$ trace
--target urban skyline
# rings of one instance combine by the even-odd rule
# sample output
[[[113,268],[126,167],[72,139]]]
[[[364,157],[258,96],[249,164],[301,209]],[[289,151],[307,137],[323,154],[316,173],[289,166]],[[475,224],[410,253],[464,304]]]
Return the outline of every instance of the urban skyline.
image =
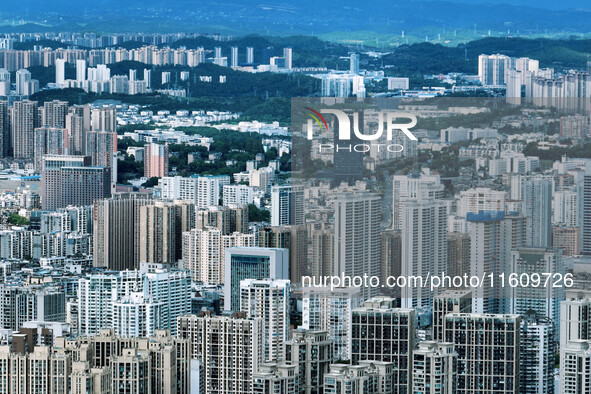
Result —
[[[559,39],[539,31],[547,24],[525,31],[523,15],[537,16],[541,8],[532,7],[500,30],[492,12],[490,25],[420,29],[433,16],[430,7],[412,29],[388,15],[401,4],[387,8],[362,40],[354,30],[327,35],[325,4],[317,4],[317,22],[304,15],[291,22],[292,33],[273,35],[301,12],[299,4],[248,8],[234,29],[223,28],[236,9],[216,14],[217,4],[196,18],[194,32],[183,29],[193,11],[178,3],[176,32],[131,32],[146,14],[115,30],[39,30],[0,21],[0,393],[266,394],[506,394],[591,393],[591,66],[589,41],[575,35]],[[265,36],[245,34],[257,12],[262,23],[280,7],[286,15],[268,23]],[[169,4],[157,10],[144,5],[141,12],[170,20]],[[350,17],[346,6],[330,18],[334,31]],[[203,17],[218,25],[222,34],[198,30]],[[103,24],[117,8],[123,16],[132,12],[123,5],[105,7]],[[369,5],[358,5],[357,20],[377,14]],[[550,19],[574,13],[566,7],[545,11]],[[470,10],[479,4],[449,3],[449,8]],[[572,16],[574,33],[585,35],[579,18]],[[58,10],[47,17],[46,26],[58,26]],[[303,23],[318,31],[297,35]],[[388,33],[378,33],[386,16]],[[484,22],[469,15],[470,25]]]

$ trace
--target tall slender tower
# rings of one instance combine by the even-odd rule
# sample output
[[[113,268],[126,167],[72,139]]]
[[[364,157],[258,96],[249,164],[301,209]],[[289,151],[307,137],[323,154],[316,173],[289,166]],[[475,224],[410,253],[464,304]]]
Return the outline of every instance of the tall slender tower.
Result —
[[[66,63],[65,59],[56,59],[55,62],[56,73],[55,82],[58,87],[63,87],[65,82],[65,63]]]
[[[283,353],[284,342],[289,339],[290,290],[290,280],[252,279],[247,279],[240,282],[240,310],[246,313],[247,317],[252,318],[262,318],[264,322],[265,350],[265,360],[278,360],[283,357]]]
[[[112,177],[111,181],[113,189],[117,179],[117,160],[114,158],[117,151],[117,137],[116,132],[108,132],[92,131],[87,133],[86,138],[86,147],[85,151],[87,156],[90,156],[91,160],[91,165],[107,167],[111,168],[111,173]]]
[[[66,115],[66,128],[69,132],[69,136],[70,140],[69,145],[70,154],[79,154],[77,155],[85,154],[86,135],[89,130],[90,132],[90,108],[87,104],[82,106],[76,106],[70,107],[68,115]]]
[[[402,237],[401,275],[405,277],[414,276],[420,276],[426,278],[430,275],[438,275],[447,269],[447,239],[446,235],[447,219],[447,208],[445,202],[433,198],[420,200],[416,199],[407,200],[402,208],[401,239]],[[413,286],[409,284],[402,288],[402,306],[406,308],[431,307],[433,295],[429,288],[421,286]]]
[[[168,176],[168,146],[154,143],[145,144],[144,161],[144,176],[148,178],[155,177],[161,177]]]
[[[39,123],[38,105],[36,101],[24,100],[22,101],[18,101],[13,104],[11,120],[12,122],[12,138],[14,150],[14,158],[34,159],[34,132],[35,128],[39,127]]]
[[[233,67],[238,67],[239,64],[238,59],[238,47],[234,47],[231,47],[231,62],[230,66]]]
[[[511,311],[510,289],[502,287],[490,282],[486,275],[492,273],[511,272],[510,251],[523,245],[525,219],[521,216],[509,216],[502,212],[482,211],[478,214],[470,213],[466,214],[471,238],[471,249],[470,253],[471,269],[470,274],[486,278],[481,287],[473,288],[473,313],[507,313]]]
[[[0,157],[6,157],[10,155],[12,148],[11,130],[10,113],[10,109],[8,105],[8,101],[2,100],[0,102]]]
[[[332,203],[334,207],[335,228],[334,245],[334,262],[333,275],[339,276],[343,275],[351,277],[358,276],[379,276],[381,268],[380,259],[380,236],[381,208],[379,195],[363,191],[337,193],[333,195]],[[372,295],[377,289],[363,286],[361,295],[366,298]]]
[[[526,234],[525,245],[536,247],[551,247],[552,229],[551,223],[552,219],[552,180],[539,176],[534,177],[526,177],[522,178],[521,191],[521,198],[523,202],[524,215],[526,218]]]
[[[302,186],[283,185],[281,186],[273,186],[271,189],[271,226],[294,225],[304,225],[304,215],[303,211],[304,207],[304,191]]]

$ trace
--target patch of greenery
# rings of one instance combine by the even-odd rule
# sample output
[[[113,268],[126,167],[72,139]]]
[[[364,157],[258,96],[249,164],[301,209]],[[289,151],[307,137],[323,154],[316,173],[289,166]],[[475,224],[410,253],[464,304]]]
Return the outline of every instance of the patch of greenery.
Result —
[[[159,179],[158,177],[151,177],[145,181],[142,185],[143,187],[150,188],[155,186],[158,185]]]
[[[591,143],[589,142],[582,144],[574,145],[567,147],[551,147],[548,149],[538,149],[538,142],[532,142],[527,144],[523,151],[526,156],[537,156],[541,159],[539,160],[560,161],[563,155],[567,155],[568,157],[587,158],[591,158]]]
[[[118,160],[117,175],[117,183],[124,184],[128,184],[130,180],[139,178],[143,176],[144,170],[144,165],[143,161],[136,161],[131,157],[125,154],[122,160]]]
[[[20,214],[15,213],[11,213],[7,220],[8,223],[12,225],[21,226],[25,226],[30,224],[30,220],[25,217],[18,215]]]
[[[270,220],[270,211],[266,210],[260,209],[254,204],[249,204],[248,206],[248,210],[249,222],[269,222]]]

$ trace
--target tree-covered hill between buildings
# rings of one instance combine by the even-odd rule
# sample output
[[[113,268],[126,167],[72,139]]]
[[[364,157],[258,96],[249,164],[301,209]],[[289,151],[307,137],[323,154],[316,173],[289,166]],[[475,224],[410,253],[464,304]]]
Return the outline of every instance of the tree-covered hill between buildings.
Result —
[[[391,74],[404,76],[440,73],[459,72],[470,74],[478,74],[478,64],[477,59],[480,54],[493,54],[498,53],[516,57],[529,57],[540,61],[540,67],[551,67],[558,71],[562,71],[570,69],[585,69],[588,56],[591,52],[591,39],[555,40],[545,39],[495,38],[491,37],[469,42],[455,47],[449,47],[438,44],[422,43],[400,46],[387,55],[373,61],[374,67],[385,66],[392,66]]]

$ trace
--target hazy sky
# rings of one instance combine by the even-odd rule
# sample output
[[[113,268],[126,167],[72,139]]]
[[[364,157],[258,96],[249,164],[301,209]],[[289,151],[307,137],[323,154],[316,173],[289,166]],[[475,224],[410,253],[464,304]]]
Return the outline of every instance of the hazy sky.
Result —
[[[588,0],[562,0],[558,1],[554,0],[516,0],[510,1],[504,0],[490,0],[486,1],[482,0],[452,0],[452,2],[462,3],[481,4],[485,3],[494,4],[505,4],[529,6],[539,8],[559,9],[578,8],[591,10],[591,2]]]
[[[70,6],[72,8],[94,8],[102,6],[107,7],[114,7],[121,6],[126,7],[131,6],[140,8],[144,7],[157,6],[174,7],[175,3],[192,4],[190,3],[203,5],[209,3],[219,6],[226,2],[229,8],[234,4],[247,4],[258,5],[267,3],[276,4],[297,5],[301,2],[297,0],[239,0],[221,1],[199,0],[103,0],[98,2],[95,0],[22,0],[20,1],[8,1],[1,7],[13,11],[26,8],[29,12],[37,8],[46,8],[50,7],[59,12],[60,7]],[[591,10],[591,2],[587,0],[514,0],[510,1],[506,0],[443,0],[458,3],[463,3],[482,4],[486,3],[493,4],[502,4],[521,5],[542,8],[558,9],[575,8],[587,9]],[[401,1],[407,2],[409,0],[392,0],[392,4]]]

